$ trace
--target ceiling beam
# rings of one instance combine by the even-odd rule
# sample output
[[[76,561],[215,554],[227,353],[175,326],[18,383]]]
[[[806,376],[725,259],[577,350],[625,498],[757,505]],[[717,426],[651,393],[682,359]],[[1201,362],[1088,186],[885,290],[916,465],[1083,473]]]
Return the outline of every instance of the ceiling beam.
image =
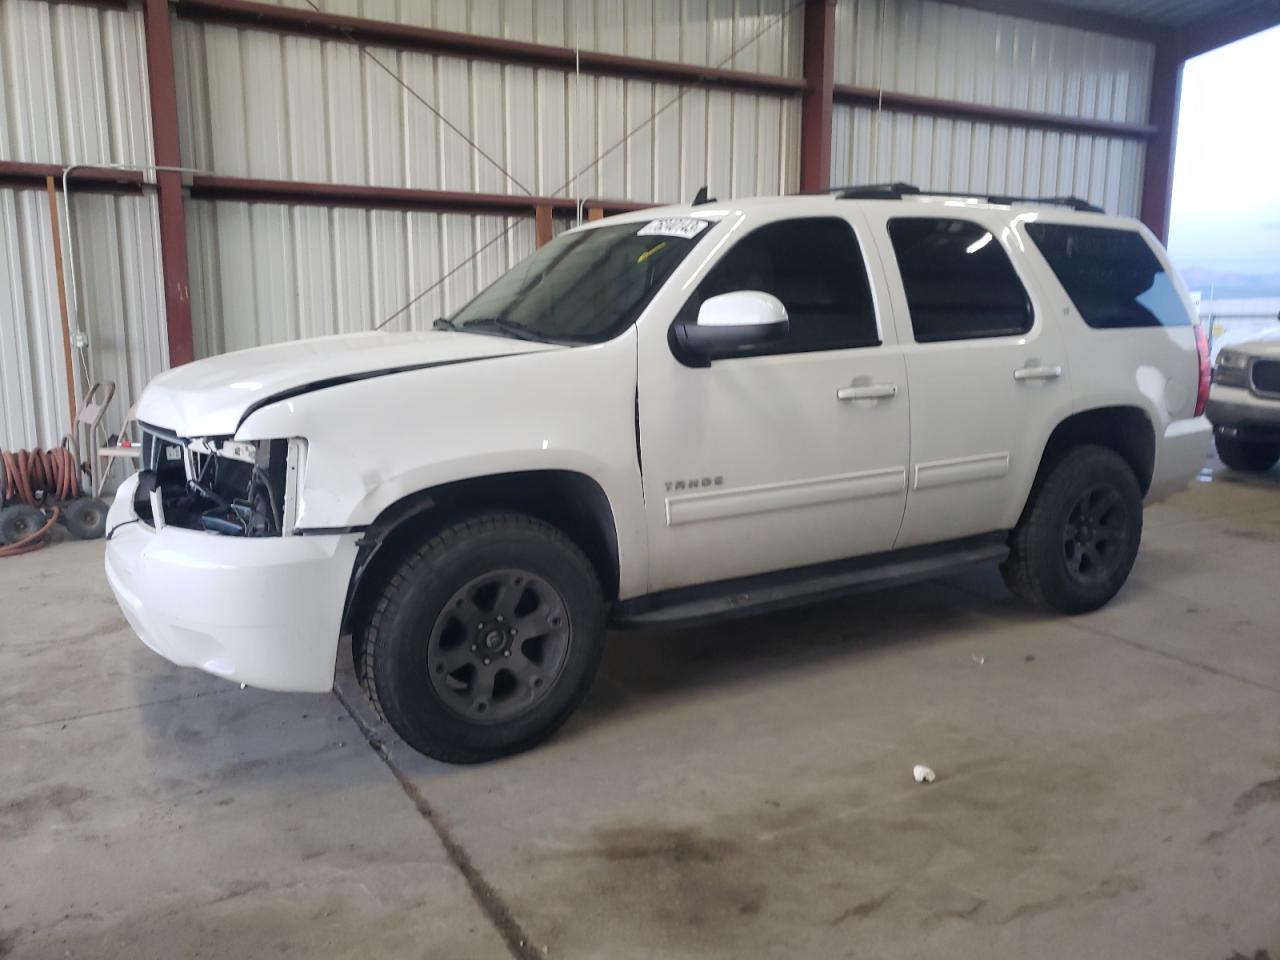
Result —
[[[1280,0],[1243,0],[1218,13],[1205,17],[1178,30],[1178,53],[1184,59],[1189,59],[1265,30],[1280,25]]]
[[[942,0],[953,5],[977,9],[996,14],[1155,43],[1169,38],[1171,30],[1151,22],[1069,6],[1047,0]]]
[[[196,175],[191,178],[190,195],[193,199],[224,200],[370,209],[415,210],[486,215],[533,216],[541,208],[561,216],[576,215],[578,202],[575,198],[440,190],[204,175]],[[655,203],[591,198],[583,203],[587,210],[600,210],[608,214],[651,208]]]
[[[842,84],[833,87],[835,102],[874,107],[914,114],[1043,129],[1050,129],[1087,135],[1147,140],[1157,135],[1156,127],[1146,124],[1125,123],[944,99]]]
[[[76,191],[122,193],[136,193],[146,184],[142,173],[136,170],[117,170],[108,168],[76,165],[68,177],[69,184]],[[57,189],[61,189],[65,167],[60,164],[0,160],[0,185],[8,187],[45,189],[45,178],[51,176],[55,178]]]
[[[186,19],[328,39],[529,66],[554,68],[571,71],[578,67],[587,74],[789,95],[801,93],[806,87],[803,79],[620,55],[415,26],[388,21],[326,13],[247,0],[183,0],[174,6],[175,14]]]

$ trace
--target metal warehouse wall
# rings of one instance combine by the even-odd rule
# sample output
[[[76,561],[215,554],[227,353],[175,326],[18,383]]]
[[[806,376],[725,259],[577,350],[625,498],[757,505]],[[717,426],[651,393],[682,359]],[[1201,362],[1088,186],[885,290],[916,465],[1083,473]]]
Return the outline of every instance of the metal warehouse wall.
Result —
[[[151,141],[141,17],[138,13],[24,0],[0,0],[0,159],[65,164],[151,163]],[[131,396],[166,365],[164,306],[158,267],[158,237],[154,196],[76,193],[73,185],[70,206],[81,328],[88,333],[87,369],[90,377],[115,381],[124,396]],[[60,325],[47,196],[43,191],[0,189],[0,447],[8,449],[54,445],[68,429]],[[126,405],[112,409],[108,424],[117,429]],[[68,208],[64,202],[59,210],[65,230]]]
[[[187,208],[193,317],[198,357],[269,343],[332,333],[364,331],[394,312],[485,243],[510,227],[505,240],[492,245],[386,329],[404,329],[411,314],[420,328],[460,307],[488,282],[535,250],[533,219],[380,210],[376,211],[224,201],[190,201]]]
[[[179,20],[174,38],[184,164],[229,176],[460,191],[616,198],[657,203],[688,199],[705,183],[723,196],[788,192],[798,184],[799,98],[700,89],[378,48],[371,52],[512,174],[514,183],[352,44]],[[197,350],[200,354],[307,333],[360,329],[387,315],[504,227],[502,218],[423,214],[355,213],[257,203],[195,203],[189,227],[189,250],[200,280],[191,280]],[[775,74],[797,74],[802,11],[781,0],[713,4],[699,3],[538,2],[453,3],[325,4],[325,11],[387,17],[421,25]],[[467,269],[413,307],[396,325],[420,326],[455,307],[533,247],[533,223],[527,220]],[[743,43],[772,23],[763,42]],[[626,138],[625,143],[596,164],[593,159]],[[267,252],[265,259],[242,254],[249,249]],[[643,122],[671,102],[650,125]]]
[[[907,0],[837,0],[835,83],[957,101],[1125,123],[1144,123],[1147,118],[1154,48],[1148,43],[941,3]],[[832,183],[911,182],[923,188],[1032,195],[1077,195],[1124,215],[1138,214],[1145,146],[1142,140],[928,116],[837,103],[833,112]]]

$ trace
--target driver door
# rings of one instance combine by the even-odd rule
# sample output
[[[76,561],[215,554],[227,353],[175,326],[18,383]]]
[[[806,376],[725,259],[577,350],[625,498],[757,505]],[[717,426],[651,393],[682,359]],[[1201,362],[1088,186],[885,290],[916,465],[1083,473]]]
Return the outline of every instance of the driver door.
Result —
[[[680,316],[695,316],[701,301],[736,290],[759,290],[776,296],[787,309],[791,328],[787,338],[697,367],[675,356],[665,328],[641,330],[639,365],[639,434],[650,556],[651,592],[888,550],[895,541],[905,509],[909,438],[906,371],[892,323],[881,315],[888,295],[861,221],[853,210],[847,217],[761,218],[734,231],[741,236],[705,269]]]

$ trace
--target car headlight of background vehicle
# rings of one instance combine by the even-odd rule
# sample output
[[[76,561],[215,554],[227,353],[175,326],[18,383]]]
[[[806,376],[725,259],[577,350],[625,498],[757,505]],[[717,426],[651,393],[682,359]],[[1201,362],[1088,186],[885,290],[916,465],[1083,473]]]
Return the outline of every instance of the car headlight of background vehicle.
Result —
[[[1248,355],[1227,349],[1223,349],[1219,353],[1213,375],[1213,382],[1224,386],[1237,387],[1247,386]]]

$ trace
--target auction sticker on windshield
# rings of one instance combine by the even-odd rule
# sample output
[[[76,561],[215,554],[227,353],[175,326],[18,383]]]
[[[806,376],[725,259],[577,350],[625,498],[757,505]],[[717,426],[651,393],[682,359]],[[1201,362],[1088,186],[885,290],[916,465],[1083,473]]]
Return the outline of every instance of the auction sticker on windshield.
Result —
[[[695,237],[709,225],[709,221],[688,217],[670,217],[652,220],[637,232],[636,236],[673,236],[688,239]]]

